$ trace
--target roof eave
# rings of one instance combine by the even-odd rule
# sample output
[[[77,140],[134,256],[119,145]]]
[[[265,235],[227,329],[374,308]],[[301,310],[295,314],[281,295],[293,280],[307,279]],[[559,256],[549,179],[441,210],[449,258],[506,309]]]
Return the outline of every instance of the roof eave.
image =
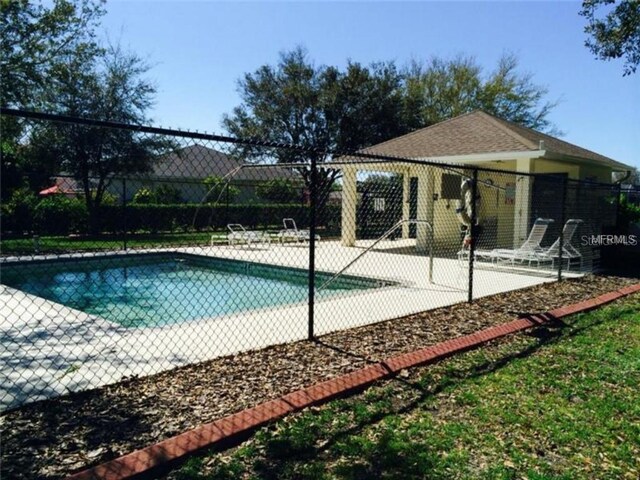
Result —
[[[432,157],[417,158],[417,160],[427,160],[442,163],[460,163],[467,164],[480,163],[494,161],[502,161],[524,159],[533,159],[545,156],[546,150],[526,150],[524,151],[494,152],[475,154],[455,155]]]
[[[414,157],[398,158],[395,160],[382,154],[379,160],[375,159],[376,152],[366,152],[373,157],[365,159],[357,157],[340,162],[333,163],[333,168],[342,169],[348,169],[359,168],[363,170],[375,169],[386,170],[395,170],[402,165],[406,168],[411,168],[411,162],[424,162],[454,165],[458,166],[463,165],[469,165],[493,161],[502,161],[539,158],[545,154],[545,150],[531,150],[527,151],[494,152],[478,154],[452,155],[442,156]]]
[[[604,160],[591,159],[583,157],[570,155],[562,153],[559,153],[547,150],[544,155],[544,159],[570,161],[583,164],[585,163],[598,166],[602,166],[612,168],[613,171],[622,172],[633,170],[634,167],[616,161],[612,159]]]

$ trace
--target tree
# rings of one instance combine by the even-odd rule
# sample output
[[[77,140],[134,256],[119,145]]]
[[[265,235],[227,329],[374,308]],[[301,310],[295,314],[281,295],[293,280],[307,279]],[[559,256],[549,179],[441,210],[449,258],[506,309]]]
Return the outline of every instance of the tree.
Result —
[[[98,52],[99,47],[95,41],[95,28],[100,18],[105,12],[102,6],[105,0],[54,0],[47,6],[41,2],[25,0],[0,0],[0,86],[0,102],[2,106],[31,107],[38,104],[41,94],[47,87],[47,81],[58,64],[65,62],[72,55],[90,57]]]
[[[252,73],[246,74],[239,82],[238,88],[242,103],[223,119],[223,126],[232,135],[239,138],[254,138],[268,142],[294,145],[305,150],[238,146],[234,154],[241,158],[257,162],[308,163],[313,159],[323,167],[318,171],[319,200],[322,204],[339,172],[326,166],[331,157],[326,151],[348,153],[479,108],[525,126],[553,133],[553,127],[547,118],[556,103],[545,101],[547,89],[534,83],[531,75],[518,72],[518,60],[512,55],[504,55],[495,70],[487,75],[473,57],[459,57],[449,60],[434,58],[426,63],[414,62],[400,71],[392,61],[364,66],[350,60],[344,70],[335,67],[317,66],[310,62],[305,51],[299,48],[281,54],[277,66],[264,65]],[[299,168],[306,185],[310,187],[310,171],[306,168]]]
[[[481,89],[481,69],[472,57],[464,57],[460,56],[452,60],[445,60],[434,56],[429,62],[420,63],[414,60],[405,70],[404,74],[407,87],[406,93],[407,108],[405,114],[408,118],[407,123],[410,130],[424,127],[462,114],[480,108],[479,98]]]
[[[20,141],[22,134],[22,127],[16,118],[8,117],[3,117],[2,120],[0,140],[0,197],[2,201],[6,201],[12,197],[14,191],[19,189],[25,186],[23,181],[24,173],[22,166],[22,162],[24,147]]]
[[[170,185],[162,184],[154,190],[147,187],[141,187],[134,195],[132,199],[132,203],[139,204],[177,204],[183,202],[182,196],[180,190]]]
[[[152,162],[157,156],[173,147],[172,143],[161,137],[140,134],[127,130],[48,122],[44,124],[36,124],[31,136],[29,158],[36,165],[48,165],[54,171],[71,174],[82,186],[92,232],[96,233],[99,226],[98,220],[99,208],[105,196],[106,190],[114,177],[146,172],[150,170]],[[71,57],[68,63],[57,65],[55,79],[45,98],[50,110],[65,115],[132,124],[149,123],[146,112],[152,103],[156,88],[142,76],[148,71],[148,67],[140,58],[117,47],[108,47],[103,54],[93,59],[92,63],[77,64],[78,57]]]
[[[553,134],[560,134],[556,127],[549,121],[548,116],[552,110],[559,103],[556,101],[546,101],[545,98],[548,94],[548,88],[535,84],[531,73],[518,73],[519,61],[513,54],[505,54],[500,59],[496,68],[483,83],[480,95],[480,108],[496,116],[533,129]]]
[[[329,79],[325,85],[325,97],[324,102],[329,128],[335,132],[331,148],[341,152],[348,152],[357,150],[402,134],[406,132],[406,126],[403,121],[403,98],[404,92],[403,79],[393,62],[384,62],[374,63],[368,67],[356,62],[349,61],[345,71],[341,72],[334,67],[325,69],[324,77]]]
[[[158,186],[155,192],[156,202],[160,204],[178,204],[183,202],[181,191],[179,189],[167,184],[162,184]]]
[[[45,3],[26,0],[0,0],[0,103],[3,107],[32,108],[43,108],[43,95],[51,87],[50,80],[60,65],[66,63],[73,57],[79,58],[78,65],[100,53],[101,49],[95,41],[94,31],[99,19],[104,13],[103,0],[55,0]],[[0,146],[0,154],[2,158],[1,185],[2,199],[7,200],[15,190],[30,185],[34,188],[47,181],[49,172],[39,167],[25,170],[24,146],[21,141],[26,135],[23,122],[11,117],[4,117],[2,121],[2,140]]]
[[[204,201],[215,204],[228,201],[231,202],[240,194],[240,189],[233,185],[223,178],[219,176],[208,176],[203,182],[207,190],[207,193]]]
[[[588,37],[585,44],[598,59],[607,60],[625,58],[623,76],[629,75],[636,72],[637,67],[640,62],[640,3],[636,0],[625,0],[618,2],[614,0],[583,0],[580,15],[586,18],[588,22],[584,29]],[[606,10],[606,14],[602,14],[602,9]]]
[[[300,201],[302,197],[302,192],[301,187],[298,183],[288,179],[272,179],[256,186],[256,193],[260,198],[277,203],[290,203]]]
[[[401,78],[392,63],[374,65],[368,68],[350,61],[345,72],[333,67],[317,67],[307,59],[307,54],[301,47],[282,54],[277,66],[265,65],[241,78],[238,88],[243,103],[223,118],[223,126],[231,135],[241,138],[255,138],[270,142],[295,145],[306,150],[270,149],[241,146],[233,153],[242,158],[252,161],[307,164],[313,160],[325,166],[317,172],[318,202],[323,205],[339,172],[326,166],[326,162],[332,158],[326,151],[349,152],[386,139],[402,132],[401,101]],[[299,170],[308,188],[311,183],[311,176],[308,168],[302,166]]]
[[[513,54],[505,54],[499,61],[496,69],[485,76],[482,68],[472,56],[460,56],[447,60],[436,57],[425,63],[412,62],[404,71],[406,92],[404,113],[409,130],[420,128],[475,110],[480,109],[499,117],[533,129],[556,133],[555,128],[548,119],[548,115],[557,103],[543,100],[549,92],[545,87],[535,84],[531,74],[518,72],[518,60]]]
[[[137,204],[153,204],[157,203],[155,193],[152,188],[142,186],[140,189],[138,189],[132,198],[132,203]]]

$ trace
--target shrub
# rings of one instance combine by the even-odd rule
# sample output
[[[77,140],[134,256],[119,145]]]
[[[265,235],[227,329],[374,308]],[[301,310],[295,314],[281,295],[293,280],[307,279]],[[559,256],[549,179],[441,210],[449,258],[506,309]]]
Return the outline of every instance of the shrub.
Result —
[[[640,205],[636,205],[632,203],[629,203],[626,195],[621,195],[618,213],[618,223],[621,228],[625,231],[629,228],[630,224],[636,223],[640,223]]]
[[[156,203],[163,204],[175,204],[182,203],[182,198],[180,190],[169,185],[163,184],[156,189],[155,193],[156,199]]]
[[[213,229],[225,230],[228,223],[239,223],[251,229],[281,228],[283,218],[295,218],[300,228],[308,227],[309,208],[298,204],[231,204],[227,207],[219,204],[208,205],[190,204],[164,205],[151,205],[129,204],[126,210],[126,223],[128,231],[169,232],[194,230],[199,231]],[[115,207],[104,207],[101,211],[102,227],[103,231],[117,232],[122,230],[123,222],[122,209]],[[324,225],[335,219],[339,222],[340,216],[340,206],[323,209],[323,213],[318,215],[319,224]]]
[[[156,190],[146,187],[141,187],[134,195],[132,199],[132,203],[137,204],[177,204],[182,202],[182,198],[180,190],[169,185],[162,184]]]
[[[10,231],[19,234],[27,232],[32,232],[34,227],[33,220],[34,209],[39,200],[34,192],[27,188],[20,188],[15,190],[7,203],[2,205],[0,212],[2,217],[2,227],[3,231]]]
[[[295,218],[299,228],[308,228],[309,208],[298,204],[230,204],[227,209],[226,205],[176,204],[171,205],[151,204],[132,204],[123,207],[119,205],[102,205],[97,212],[100,232],[119,233],[125,229],[130,232],[174,232],[199,231],[212,229],[225,230],[228,223],[240,223],[251,229],[281,228],[283,218]],[[70,199],[60,196],[55,196],[43,199],[36,204],[37,198],[26,195],[19,203],[17,194],[14,203],[27,207],[16,209],[10,202],[2,207],[3,231],[9,231],[9,225],[14,226],[11,231],[20,233],[35,231],[41,235],[63,235],[73,232],[88,233],[88,213],[84,202],[80,199]],[[340,222],[340,207],[332,206],[323,208],[317,215],[319,225],[332,228],[331,222]],[[29,224],[15,227],[21,221]]]
[[[261,198],[265,200],[280,203],[290,203],[300,201],[302,196],[302,190],[301,186],[290,180],[284,179],[275,179],[259,184],[256,188],[256,194]]]
[[[239,188],[228,183],[228,181],[218,176],[208,176],[203,182],[207,189],[207,195],[205,201],[216,203],[225,201],[232,202],[240,193]]]
[[[104,191],[102,197],[101,204],[106,205],[118,205],[119,203],[119,197],[107,191]],[[83,201],[84,201],[84,198],[80,197]]]
[[[135,204],[151,204],[156,203],[155,198],[155,193],[149,188],[145,187],[141,187],[133,196],[132,201]]]
[[[43,199],[35,206],[33,214],[34,226],[35,231],[41,234],[58,235],[64,235],[74,232],[83,232],[87,230],[88,214],[84,201],[74,198],[72,199],[57,195],[48,197]]]

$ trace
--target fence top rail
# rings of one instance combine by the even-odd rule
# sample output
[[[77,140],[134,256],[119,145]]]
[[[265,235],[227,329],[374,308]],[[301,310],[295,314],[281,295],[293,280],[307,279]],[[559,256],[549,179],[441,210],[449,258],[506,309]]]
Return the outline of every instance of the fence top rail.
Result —
[[[382,165],[399,164],[430,166],[452,171],[458,174],[471,178],[471,172],[475,171],[507,175],[515,175],[519,177],[539,177],[541,174],[491,168],[473,165],[435,161],[428,158],[418,159],[367,153],[361,151],[353,152],[343,152],[332,150],[312,149],[295,145],[274,142],[253,138],[247,139],[186,130],[157,127],[146,125],[136,125],[117,122],[91,119],[55,114],[2,107],[0,111],[1,115],[32,120],[37,120],[122,130],[216,142],[257,147],[282,149],[302,153],[332,157],[332,161],[319,163],[318,168],[327,168],[343,166],[373,165],[378,164]],[[280,167],[305,168],[311,167],[311,162],[301,162],[286,164],[264,164],[271,167],[276,165]],[[617,185],[604,183],[590,182],[582,180],[568,179],[573,182],[594,185]],[[358,159],[358,161],[348,161],[347,158]],[[548,178],[554,178],[550,175],[544,176]]]

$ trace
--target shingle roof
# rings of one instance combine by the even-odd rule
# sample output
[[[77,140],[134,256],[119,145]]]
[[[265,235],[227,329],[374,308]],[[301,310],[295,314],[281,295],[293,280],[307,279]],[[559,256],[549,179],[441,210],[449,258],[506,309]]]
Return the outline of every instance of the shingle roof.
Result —
[[[621,166],[619,162],[607,157],[548,135],[493,116],[483,111],[474,111],[433,125],[364,149],[364,153],[411,158],[427,158],[507,152],[522,152],[542,149],[557,154],[586,159],[614,166]],[[540,141],[545,143],[541,149]]]
[[[159,158],[153,167],[153,175],[157,177],[170,178],[178,178],[203,179],[209,176],[217,176],[222,177],[241,166],[242,162],[219,151],[197,144],[183,148]],[[249,180],[262,181],[277,178],[293,178],[297,176],[291,171],[283,168],[243,168],[233,175],[234,180]]]

